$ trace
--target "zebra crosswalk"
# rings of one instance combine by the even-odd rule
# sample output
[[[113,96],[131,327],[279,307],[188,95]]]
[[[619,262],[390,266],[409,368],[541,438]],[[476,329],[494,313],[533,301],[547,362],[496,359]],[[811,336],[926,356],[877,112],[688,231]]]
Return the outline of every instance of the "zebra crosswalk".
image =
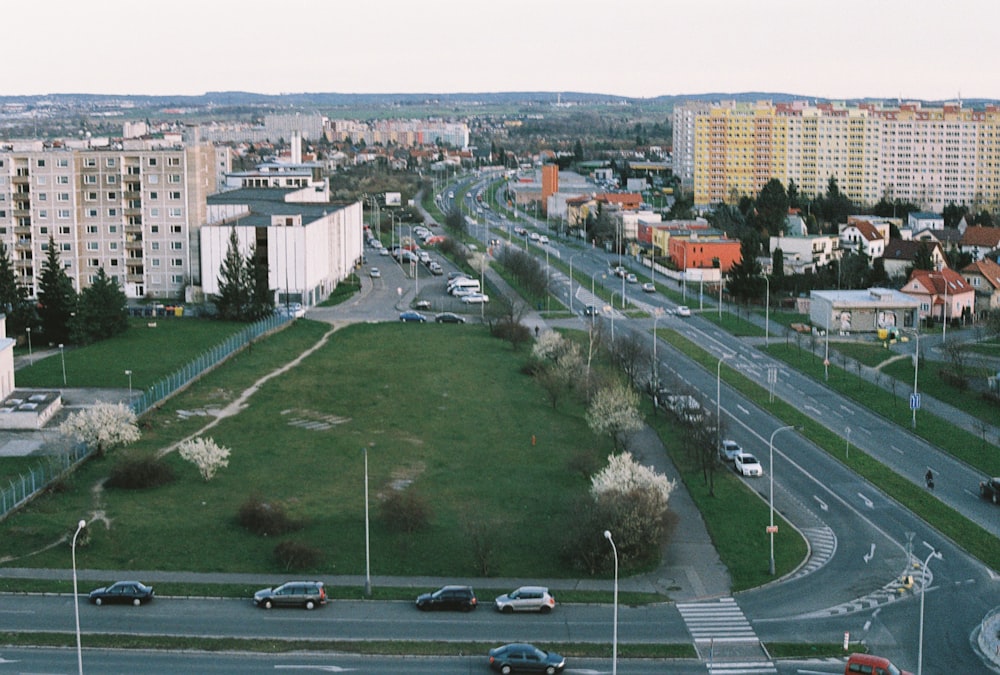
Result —
[[[708,662],[708,672],[712,675],[772,675],[778,672],[773,663],[767,657],[751,625],[733,598],[722,598],[714,601],[678,603],[677,607],[688,630],[691,634],[700,657]]]

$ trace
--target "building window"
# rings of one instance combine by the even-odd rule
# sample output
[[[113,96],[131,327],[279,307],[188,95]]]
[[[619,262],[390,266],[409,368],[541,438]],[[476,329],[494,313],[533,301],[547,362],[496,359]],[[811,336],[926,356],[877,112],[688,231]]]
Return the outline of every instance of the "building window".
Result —
[[[169,208],[168,211],[168,217],[182,217],[182,208]]]
[[[158,242],[151,242],[151,250],[157,251],[160,250],[160,243]]]
[[[159,225],[151,225],[150,228],[150,232],[154,234],[159,233]]]
[[[160,210],[161,209],[153,207],[155,208],[151,208],[150,213],[151,217],[159,217],[160,215]]]
[[[106,177],[106,183],[110,185],[112,184],[116,184],[117,182],[117,176],[115,175],[109,175],[107,176]]]
[[[182,284],[184,283],[184,279],[183,275],[171,275],[171,282],[175,284]]]
[[[172,258],[170,262],[171,266],[174,267],[183,267],[183,259],[181,258]]]
[[[68,226],[59,226],[58,229],[58,233],[61,235],[67,235],[71,234],[71,228]]]
[[[151,259],[151,266],[154,267],[160,267],[160,262],[161,262],[159,258],[155,258]]]
[[[59,184],[64,185],[68,185],[69,183],[69,176],[61,175],[56,177],[56,183]]]
[[[60,158],[56,160],[56,166],[59,167],[68,167],[69,165],[68,158]],[[0,166],[2,166],[2,163],[0,163]]]
[[[36,178],[38,186],[39,185],[46,185],[47,180],[46,176],[37,176]]]
[[[63,252],[67,252],[71,251],[71,244],[69,243],[63,243],[59,246]]]
[[[66,209],[58,209],[57,212],[57,218],[62,219],[70,219],[70,210]]]
[[[83,184],[97,184],[97,175],[83,175]]]
[[[87,209],[86,214],[87,217],[94,218],[98,217],[98,211],[99,210],[91,208],[93,209]]]
[[[181,192],[179,191],[171,191],[169,194],[169,198],[172,200],[180,200],[181,198]]]
[[[96,201],[98,198],[98,193],[96,192],[88,192],[87,194],[86,192],[86,197],[87,201]]]
[[[87,242],[87,250],[90,251],[99,251],[99,242]]]
[[[109,242],[109,249],[113,251],[117,250],[118,248],[118,243],[116,242]]]
[[[170,166],[180,166],[180,158],[178,157],[169,157],[168,160],[167,165]]]
[[[154,200],[158,199],[158,192],[153,191],[149,193],[149,199]]]
[[[109,208],[106,214],[110,217],[117,217],[117,209],[115,208]]]
[[[115,267],[119,266],[119,260],[115,258],[114,258],[110,260],[110,265],[111,267]]]
[[[158,184],[158,180],[159,176],[155,174],[152,174],[147,176],[147,182],[150,184]]]
[[[170,233],[175,234],[181,234],[182,232],[182,226],[180,225],[171,225],[170,228]]]
[[[86,233],[89,234],[97,234],[98,232],[98,226],[96,225],[87,225],[86,228]]]
[[[98,267],[100,266],[100,262],[98,258],[93,258],[89,259],[89,266],[94,267]]]
[[[113,225],[109,225],[108,230],[110,234],[115,234],[117,231],[117,225],[111,224]]]
[[[95,167],[97,166],[97,162],[96,158],[90,157],[84,159],[84,166],[87,167]]]
[[[37,162],[37,167],[42,168],[44,168],[46,165],[45,159],[38,159]]]
[[[110,201],[115,201],[117,198],[117,193],[113,192],[108,192],[107,195],[107,199]]]
[[[109,168],[113,168],[116,166],[116,162],[115,158],[107,158],[106,161],[106,166]]]
[[[171,242],[170,243],[170,249],[173,250],[183,250],[183,242],[175,241]]]
[[[148,165],[152,167],[157,165],[157,158],[155,157],[149,157],[148,160]]]
[[[174,184],[179,184],[181,181],[181,176],[178,174],[170,174],[168,177],[168,182]]]
[[[39,201],[47,201],[47,193],[42,192],[38,194]]]

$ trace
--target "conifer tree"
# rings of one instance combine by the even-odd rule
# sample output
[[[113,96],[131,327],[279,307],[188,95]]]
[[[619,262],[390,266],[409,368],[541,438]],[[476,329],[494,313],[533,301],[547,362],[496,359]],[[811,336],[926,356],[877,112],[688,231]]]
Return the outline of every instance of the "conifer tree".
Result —
[[[48,243],[46,260],[43,264],[39,281],[38,302],[39,306],[38,311],[43,335],[46,340],[54,345],[69,342],[70,332],[70,325],[77,307],[77,295],[72,282],[63,268],[54,239],[51,234]]]
[[[87,344],[123,333],[128,330],[128,318],[127,299],[117,280],[107,275],[104,269],[100,268],[93,283],[82,291],[79,299],[76,319],[73,323],[73,341],[82,344]]]
[[[18,284],[12,261],[9,254],[9,249],[4,245],[0,243],[0,310],[7,315],[7,332],[9,336],[21,335],[25,332],[25,328],[36,323],[33,305],[29,302],[27,289]]]
[[[218,282],[220,292],[212,298],[217,308],[219,318],[227,320],[242,320],[250,303],[250,285],[245,262],[239,251],[239,240],[234,226],[231,230],[227,252],[223,261]]]

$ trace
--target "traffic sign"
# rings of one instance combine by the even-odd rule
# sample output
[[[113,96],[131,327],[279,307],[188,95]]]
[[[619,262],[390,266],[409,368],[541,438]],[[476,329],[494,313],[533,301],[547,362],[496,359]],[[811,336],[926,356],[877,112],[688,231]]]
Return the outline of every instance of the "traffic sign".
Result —
[[[910,409],[915,410],[920,409],[921,405],[921,394],[915,392],[910,394]]]

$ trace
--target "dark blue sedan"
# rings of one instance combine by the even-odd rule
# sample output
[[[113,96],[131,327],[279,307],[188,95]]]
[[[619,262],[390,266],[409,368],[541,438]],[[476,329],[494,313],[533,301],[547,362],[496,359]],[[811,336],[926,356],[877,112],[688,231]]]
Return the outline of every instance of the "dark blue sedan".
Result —
[[[152,600],[154,596],[153,588],[137,581],[119,581],[108,586],[96,589],[90,592],[89,597],[90,602],[99,606],[106,603],[131,604],[137,606]]]
[[[426,322],[426,317],[418,312],[414,311],[403,311],[399,316],[400,321],[405,322],[419,322],[421,323]]]

